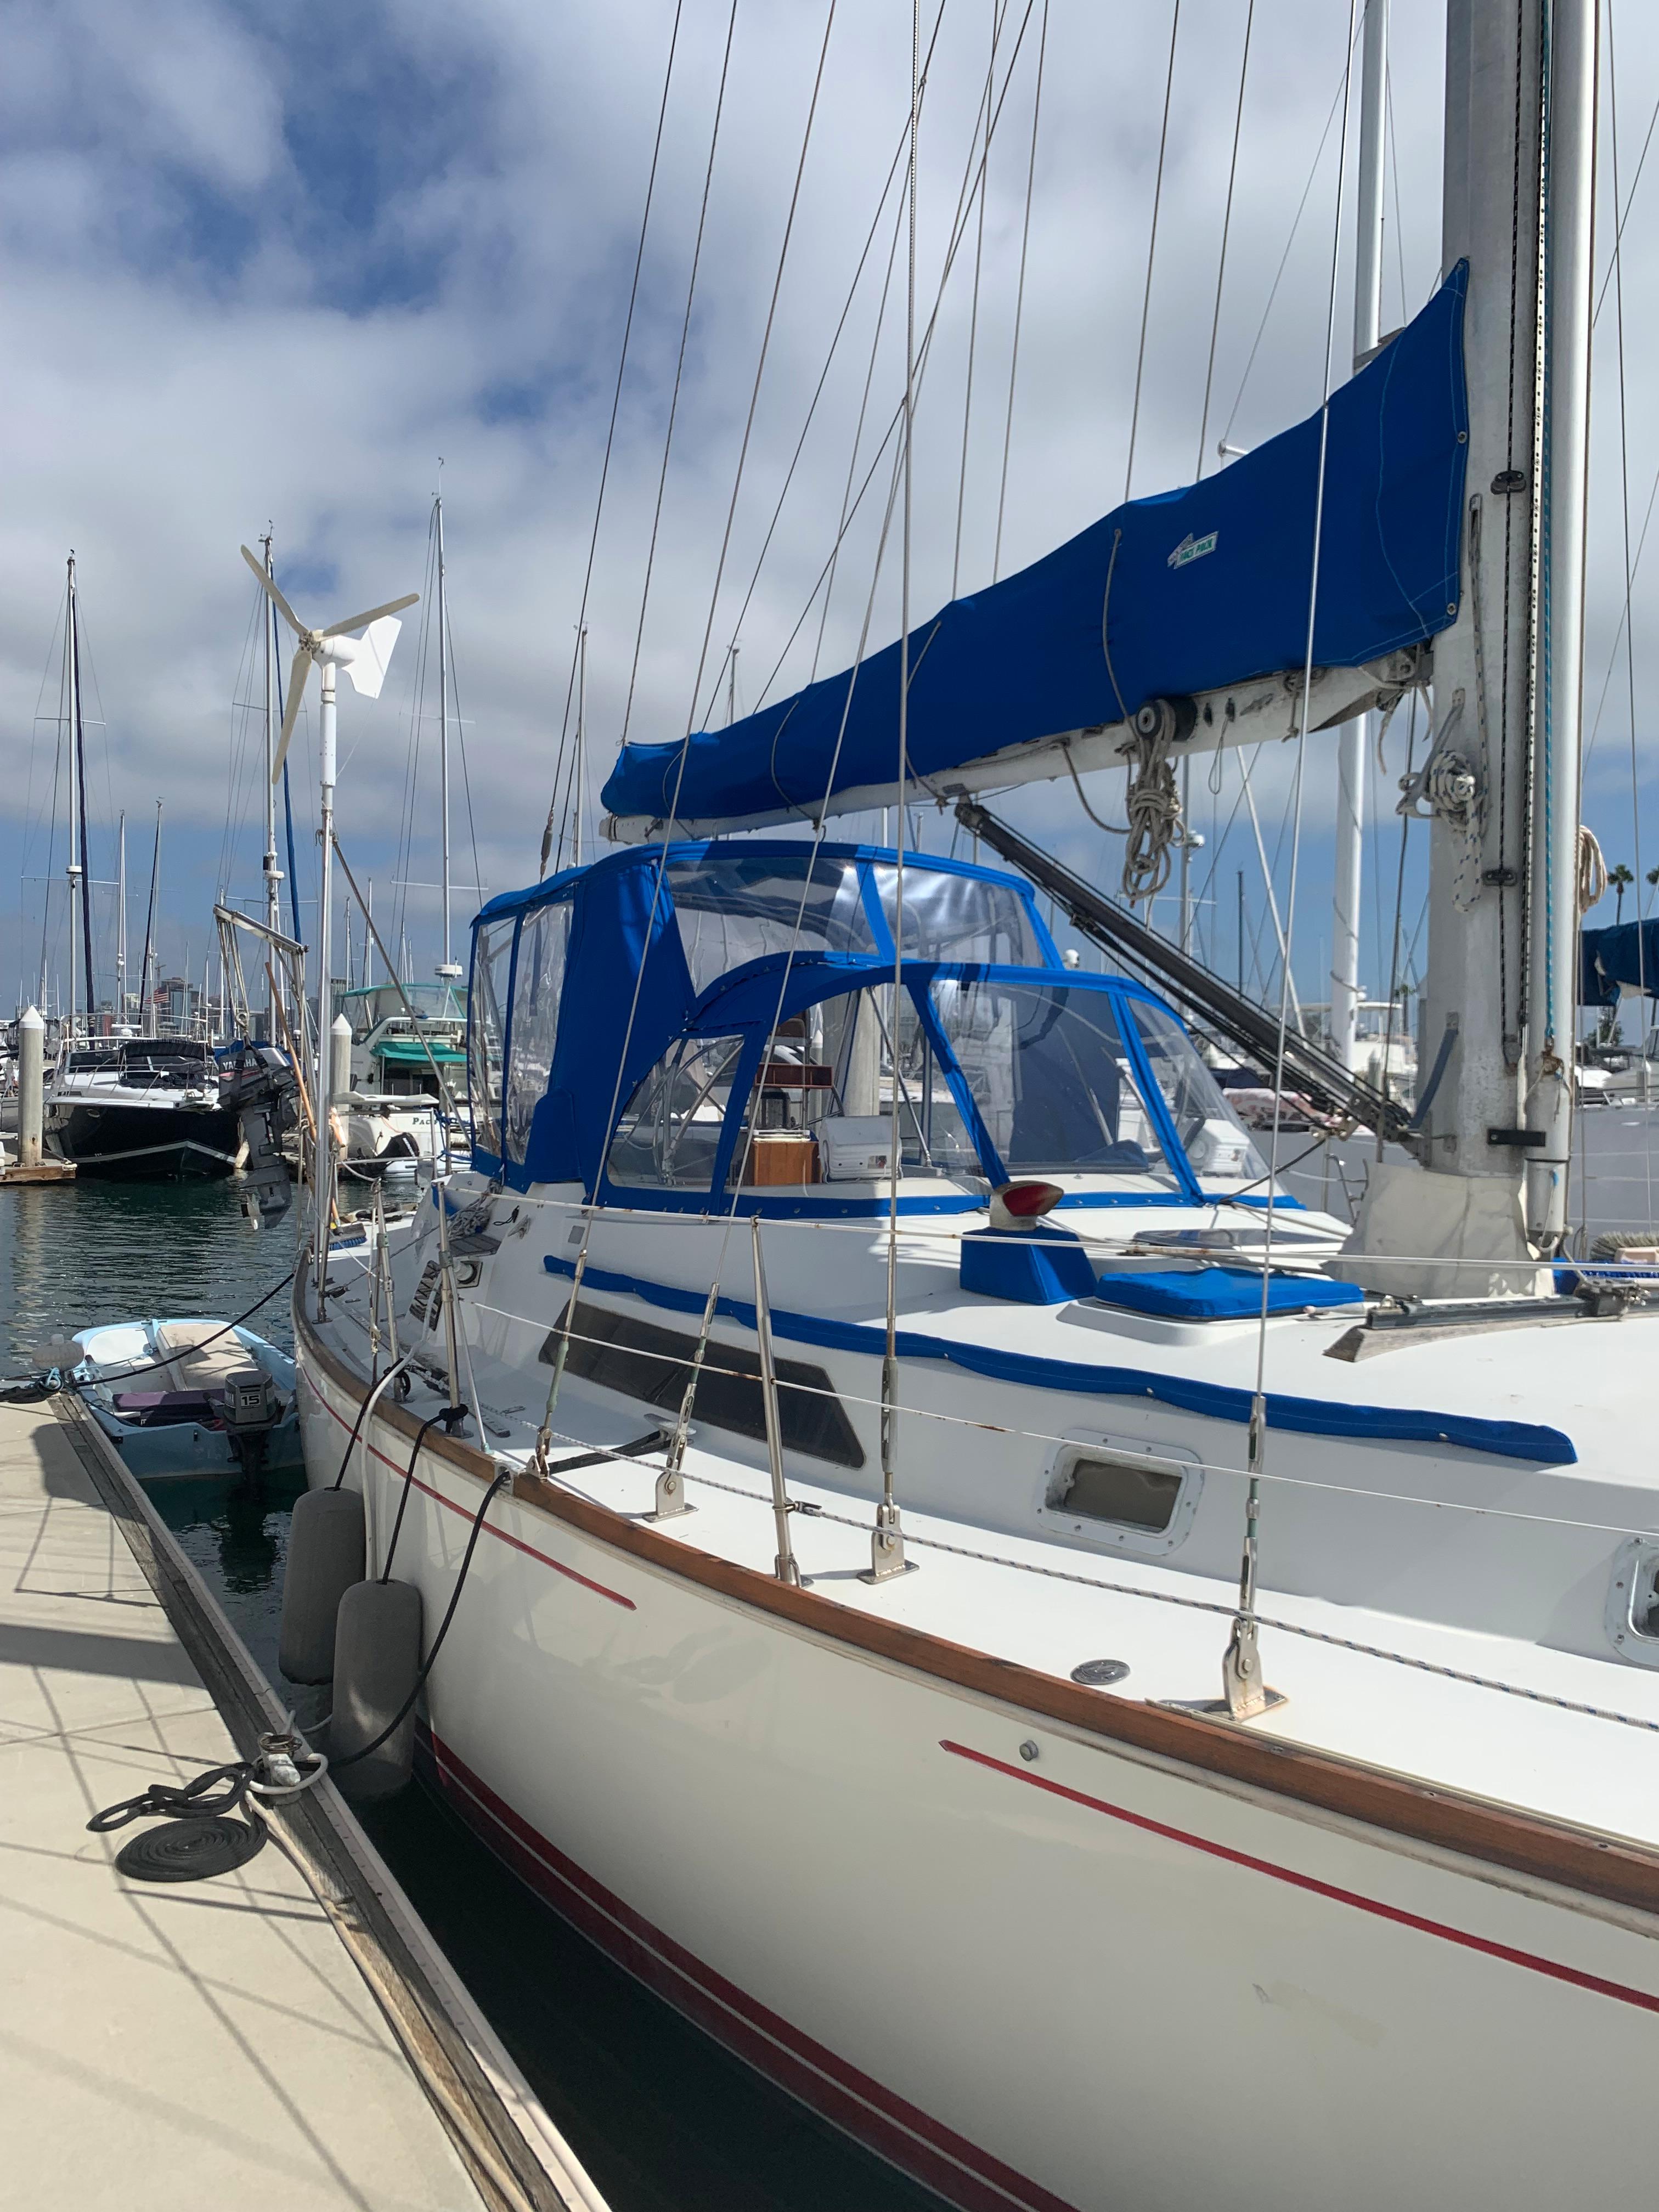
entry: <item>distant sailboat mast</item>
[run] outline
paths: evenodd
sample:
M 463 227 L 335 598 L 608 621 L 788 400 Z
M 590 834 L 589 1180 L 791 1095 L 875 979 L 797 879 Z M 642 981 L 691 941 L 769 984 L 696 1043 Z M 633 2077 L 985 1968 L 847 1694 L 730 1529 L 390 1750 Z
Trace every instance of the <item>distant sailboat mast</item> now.
M 76 560 L 72 551 L 68 559 L 67 611 L 64 647 L 69 734 L 69 848 L 66 872 L 69 891 L 69 997 L 67 1035 L 71 1042 L 75 1036 L 76 1015 L 77 913 L 82 872 L 78 832 L 78 763 L 81 723 L 79 690 Z
M 146 1038 L 156 1036 L 155 1006 L 151 969 L 154 953 L 162 812 L 161 801 L 157 801 L 152 869 L 141 971 L 141 1032 Z
M 265 923 L 273 934 L 281 934 L 280 886 L 282 877 L 277 866 L 274 763 L 276 742 L 282 719 L 276 695 L 277 673 L 273 638 L 276 610 L 267 599 L 264 605 L 264 716 L 265 843 L 263 864 L 266 896 Z M 267 1037 L 274 1039 L 276 1029 L 276 963 L 274 958 L 267 959 Z M 267 577 L 274 574 L 272 554 L 273 530 L 269 526 L 261 541 Z
M 442 496 L 440 491 L 434 497 L 436 542 L 436 617 L 439 660 L 441 847 L 441 895 L 442 913 L 441 929 L 442 957 L 437 973 L 447 982 L 458 979 L 464 972 L 453 957 L 452 925 L 452 872 L 448 696 L 449 686 L 446 568 Z M 403 972 L 409 973 L 406 955 Z
M 436 498 L 437 618 L 440 687 L 441 763 L 442 948 L 443 972 L 447 972 L 452 962 L 451 908 L 450 806 L 447 712 L 447 607 L 442 502 L 441 493 Z
M 127 1018 L 127 878 L 126 872 L 125 817 L 124 810 L 118 816 L 118 827 L 117 932 L 116 965 L 117 994 L 116 1018 L 118 1026 L 125 1026 Z

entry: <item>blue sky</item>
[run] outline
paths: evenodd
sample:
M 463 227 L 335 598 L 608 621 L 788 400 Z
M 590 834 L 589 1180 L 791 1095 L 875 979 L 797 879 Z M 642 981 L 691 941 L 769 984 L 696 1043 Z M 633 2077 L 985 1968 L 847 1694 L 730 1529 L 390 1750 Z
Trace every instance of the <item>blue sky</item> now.
M 40 883 L 48 852 L 58 696 L 52 646 L 68 550 L 76 548 L 101 726 L 88 732 L 93 872 L 111 877 L 115 817 L 126 809 L 138 917 L 155 799 L 167 810 L 161 939 L 168 965 L 200 964 L 215 891 L 252 896 L 263 844 L 245 661 L 253 590 L 235 549 L 273 525 L 279 573 L 302 613 L 327 618 L 423 585 L 430 500 L 442 455 L 453 634 L 472 811 L 457 802 L 456 878 L 499 890 L 532 878 L 557 750 L 588 538 L 672 23 L 672 3 L 357 7 L 17 0 L 0 88 L 0 279 L 9 307 L 0 443 L 0 873 L 7 999 L 40 965 Z M 759 556 L 906 113 L 909 12 L 885 0 L 840 0 L 740 487 L 732 484 L 824 21 L 823 0 L 740 0 L 648 604 L 640 601 L 728 11 L 721 0 L 685 0 L 588 617 L 593 786 L 609 765 L 632 681 L 635 736 L 681 733 L 708 631 L 709 692 L 739 615 L 738 705 L 750 706 L 799 618 L 834 538 L 890 234 L 883 227 L 765 556 Z M 1052 0 L 1003 532 L 1005 573 L 1059 543 L 1121 496 L 1170 17 L 1166 5 Z M 1317 401 L 1337 173 L 1319 145 L 1342 74 L 1348 10 L 1334 0 L 1258 7 L 1210 425 L 1248 446 Z M 1017 63 L 990 163 L 966 471 L 962 432 L 974 262 L 964 252 L 949 280 L 918 416 L 915 605 L 927 610 L 950 592 L 963 486 L 962 586 L 987 580 L 996 527 L 1040 0 Z M 1149 325 L 1135 489 L 1189 480 L 1196 459 L 1243 16 L 1242 0 L 1185 0 Z M 410 787 L 419 609 L 377 703 L 342 692 L 340 817 L 349 854 L 381 887 L 436 877 L 433 676 Z M 1385 325 L 1421 303 L 1437 267 L 1441 11 L 1428 0 L 1395 0 Z M 948 0 L 923 118 L 918 288 L 931 306 L 982 84 L 995 0 Z M 1589 665 L 1594 721 L 1623 603 L 1622 507 L 1611 306 L 1599 328 Z M 1302 995 L 1324 997 L 1335 747 L 1316 737 L 1307 752 L 1296 943 Z M 1625 240 L 1631 485 L 1638 531 L 1659 456 L 1647 395 L 1653 297 L 1645 173 Z M 1254 845 L 1230 764 L 1198 871 L 1214 957 L 1231 972 L 1237 870 L 1254 927 L 1266 909 Z M 1585 806 L 1612 859 L 1635 861 L 1629 711 L 1621 663 L 1600 713 Z M 1382 981 L 1392 927 L 1401 729 L 1376 781 L 1385 808 L 1367 860 L 1364 980 Z M 1008 804 L 1079 869 L 1109 881 L 1116 861 L 1065 786 L 1042 786 Z M 1659 82 L 1655 37 L 1635 15 L 1620 25 L 1620 143 L 1627 189 Z M 853 532 L 823 635 L 823 669 L 851 655 L 874 542 Z M 1264 840 L 1288 896 L 1290 762 L 1279 748 L 1254 768 Z M 1659 833 L 1641 701 L 1653 602 L 1643 573 L 1637 587 L 1638 793 Z M 293 760 L 301 888 L 312 881 L 314 766 L 307 719 Z M 896 401 L 902 352 L 893 299 L 870 376 L 872 422 Z M 410 887 L 402 911 L 417 973 L 436 958 L 436 902 Z M 885 564 L 872 621 L 877 642 L 896 629 L 896 564 Z M 777 676 L 783 689 L 808 672 L 816 611 Z M 710 594 L 729 509 L 732 545 L 713 615 Z M 1406 878 L 1408 941 L 1421 898 L 1415 862 Z M 113 951 L 105 892 L 99 964 Z

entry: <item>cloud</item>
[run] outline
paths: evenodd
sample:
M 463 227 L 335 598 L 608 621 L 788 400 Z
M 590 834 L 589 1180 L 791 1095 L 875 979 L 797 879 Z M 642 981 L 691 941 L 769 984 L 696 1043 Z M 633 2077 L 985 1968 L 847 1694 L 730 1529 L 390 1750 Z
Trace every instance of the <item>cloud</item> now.
M 674 9 L 487 0 L 462 12 L 420 0 L 337 11 L 299 0 L 258 13 L 228 0 L 24 0 L 10 12 L 0 112 L 0 276 L 9 308 L 0 442 L 0 868 L 44 874 L 50 811 L 55 672 L 47 665 L 66 553 L 75 546 L 105 728 L 91 733 L 94 865 L 105 877 L 115 812 L 167 805 L 167 944 L 199 959 L 216 888 L 253 893 L 264 833 L 244 712 L 252 586 L 235 550 L 273 522 L 278 568 L 307 615 L 333 616 L 420 585 L 440 454 L 471 811 L 458 793 L 458 876 L 499 889 L 532 875 L 550 793 Z M 813 591 L 831 549 L 868 374 L 860 471 L 885 430 L 902 381 L 903 237 L 876 340 L 898 199 L 883 185 L 905 130 L 909 21 L 884 0 L 840 0 L 759 391 L 755 380 L 823 31 L 823 8 L 741 3 L 733 39 L 660 514 L 657 497 L 725 43 L 724 8 L 684 9 L 588 607 L 594 787 L 619 734 L 677 736 L 715 692 L 735 627 L 740 703 L 809 674 L 819 635 Z M 1041 0 L 1036 0 L 992 144 L 982 240 L 970 221 L 942 297 L 918 407 L 914 603 L 933 605 L 960 581 L 988 579 L 1000 520 L 1005 574 L 1100 514 L 1121 495 L 1167 48 L 1167 11 L 1052 5 L 1005 499 L 1003 453 Z M 1335 197 L 1334 137 L 1314 160 L 1344 70 L 1345 10 L 1291 0 L 1258 10 L 1206 434 L 1251 443 L 1308 410 L 1320 392 Z M 1185 0 L 1136 442 L 1136 490 L 1187 480 L 1197 462 L 1243 15 L 1235 0 Z M 418 617 L 379 703 L 343 699 L 340 816 L 349 849 L 381 879 L 434 877 L 434 727 L 419 725 L 419 789 L 410 790 Z M 1437 265 L 1439 11 L 1426 0 L 1395 0 L 1389 258 L 1385 321 L 1420 304 Z M 994 9 L 948 8 L 922 116 L 917 303 L 927 326 L 972 152 Z M 850 655 L 866 612 L 887 479 L 880 469 L 840 557 L 818 665 Z M 1018 810 L 1097 874 L 1114 863 L 1063 787 L 1041 787 Z M 1310 755 L 1304 893 L 1316 966 L 1322 854 L 1334 759 Z M 797 462 L 793 458 L 872 222 L 876 234 Z M 878 642 L 896 627 L 897 561 L 890 546 L 870 615 Z M 436 937 L 431 894 L 410 890 L 404 919 L 421 965 Z M 22 889 L 20 967 L 39 965 L 40 889 Z M 301 881 L 308 886 L 309 754 L 295 750 Z M 1265 761 L 1259 779 L 1277 837 L 1285 776 Z M 964 472 L 962 432 L 970 320 L 975 380 Z M 1026 13 L 1009 0 L 1004 52 Z

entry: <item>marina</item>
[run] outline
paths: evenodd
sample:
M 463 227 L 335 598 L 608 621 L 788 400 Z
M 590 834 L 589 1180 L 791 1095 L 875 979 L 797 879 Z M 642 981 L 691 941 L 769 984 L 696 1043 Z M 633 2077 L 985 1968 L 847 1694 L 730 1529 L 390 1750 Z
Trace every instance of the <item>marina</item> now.
M 112 316 L 162 303 L 207 361 L 198 292 L 239 334 L 235 431 L 127 325 L 150 416 L 100 477 L 63 444 L 33 473 L 0 652 L 0 820 L 18 890 L 0 1071 L 0 1674 L 20 2202 L 155 2205 L 202 2188 L 247 2201 L 544 2212 L 1166 2212 L 1624 2203 L 1650 2182 L 1639 2108 L 1659 2024 L 1659 1484 L 1644 1455 L 1659 1315 L 1659 866 L 1644 866 L 1646 580 L 1647 153 L 1659 116 L 1659 36 L 1611 0 L 1179 0 L 1115 21 L 1061 0 L 713 13 L 652 0 L 628 41 L 537 20 L 382 23 L 383 82 L 331 61 L 307 110 L 259 29 L 205 0 L 185 126 L 118 61 L 88 133 L 46 88 L 85 73 L 50 21 L 31 33 L 42 144 L 86 173 L 50 235 L 100 262 Z M 29 358 L 88 358 L 67 290 Z M 105 234 L 88 211 L 144 191 L 152 227 Z

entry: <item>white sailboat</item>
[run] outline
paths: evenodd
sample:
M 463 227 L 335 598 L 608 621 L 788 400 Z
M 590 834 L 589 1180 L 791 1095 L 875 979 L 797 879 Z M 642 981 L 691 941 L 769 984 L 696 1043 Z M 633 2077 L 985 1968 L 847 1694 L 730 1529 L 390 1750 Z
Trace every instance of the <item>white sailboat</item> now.
M 295 1352 L 310 1480 L 359 1496 L 365 1567 L 421 1594 L 426 1771 L 530 1886 L 728 2046 L 958 2206 L 1354 2208 L 1626 2202 L 1650 2186 L 1643 2107 L 1659 2030 L 1659 1497 L 1632 1439 L 1650 1426 L 1640 1282 L 1557 1277 L 1570 1112 L 1595 23 L 1590 0 L 1449 0 L 1443 289 L 1414 323 L 1310 421 L 1191 491 L 1122 507 L 1043 564 L 1069 628 L 1056 643 L 1030 572 L 949 609 L 884 655 L 725 730 L 625 754 L 605 791 L 626 849 L 487 905 L 475 925 L 470 1013 L 475 1156 L 402 1233 L 298 1278 Z M 1024 884 L 988 868 L 827 842 L 825 819 L 870 802 L 884 762 L 948 797 L 1113 760 L 1160 772 L 1193 748 L 1329 727 L 1413 684 L 1433 685 L 1433 943 L 1420 1162 L 1376 1177 L 1356 1233 L 1280 1194 L 1172 1014 L 1140 986 L 1065 969 Z M 797 835 L 724 846 L 716 833 L 772 816 Z M 409 1395 L 386 1387 L 388 1291 Z

